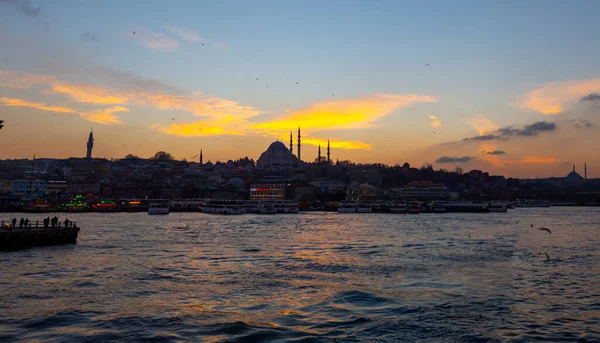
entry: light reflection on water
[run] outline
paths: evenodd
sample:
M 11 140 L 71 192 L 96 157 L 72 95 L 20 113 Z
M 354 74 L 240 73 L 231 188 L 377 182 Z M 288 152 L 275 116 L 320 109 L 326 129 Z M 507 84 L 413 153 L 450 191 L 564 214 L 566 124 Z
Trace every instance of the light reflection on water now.
M 73 214 L 68 217 L 84 227 L 77 245 L 38 248 L 0 254 L 0 341 L 29 340 L 74 340 L 245 341 L 332 340 L 355 341 L 553 341 L 600 340 L 600 224 L 600 208 L 551 208 L 547 209 L 518 209 L 505 214 L 437 214 L 405 215 L 317 213 L 277 216 L 250 215 L 226 217 L 193 213 L 175 213 L 160 217 L 143 214 Z M 531 224 L 552 228 L 552 235 L 530 228 Z

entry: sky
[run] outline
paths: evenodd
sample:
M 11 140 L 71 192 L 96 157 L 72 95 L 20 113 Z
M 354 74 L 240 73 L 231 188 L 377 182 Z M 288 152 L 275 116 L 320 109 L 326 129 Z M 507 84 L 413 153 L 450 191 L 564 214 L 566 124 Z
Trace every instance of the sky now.
M 315 160 L 319 143 L 324 149 L 329 139 L 332 159 L 369 163 L 422 165 L 429 162 L 437 169 L 478 169 L 509 177 L 545 177 L 566 175 L 575 166 L 582 175 L 586 161 L 589 178 L 600 176 L 600 74 L 599 1 L 358 1 L 86 1 L 0 0 L 0 117 L 5 126 L 0 132 L 0 159 L 85 156 L 88 133 L 93 129 L 95 140 L 93 157 L 120 158 L 129 153 L 148 158 L 161 149 L 180 159 L 193 159 L 202 148 L 205 161 L 225 161 L 246 156 L 256 159 L 275 139 L 289 144 L 289 133 L 302 129 L 302 160 Z

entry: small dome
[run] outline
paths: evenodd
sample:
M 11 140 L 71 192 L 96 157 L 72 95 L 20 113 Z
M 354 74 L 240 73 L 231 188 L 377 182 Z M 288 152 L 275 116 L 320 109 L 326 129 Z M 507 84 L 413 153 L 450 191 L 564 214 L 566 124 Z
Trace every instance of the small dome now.
M 213 163 L 209 161 L 204 165 L 207 167 L 212 167 L 213 165 Z
M 243 180 L 237 177 L 234 177 L 227 181 L 226 185 L 229 186 L 233 186 L 239 188 L 241 188 L 245 187 L 245 184 Z

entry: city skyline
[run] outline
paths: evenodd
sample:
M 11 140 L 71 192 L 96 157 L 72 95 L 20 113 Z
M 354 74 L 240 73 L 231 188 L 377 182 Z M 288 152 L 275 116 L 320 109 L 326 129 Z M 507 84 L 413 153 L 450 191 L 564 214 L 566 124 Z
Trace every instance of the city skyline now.
M 94 157 L 121 158 L 129 153 L 147 158 L 160 150 L 171 152 L 177 159 L 189 159 L 203 149 L 205 161 L 226 160 L 246 156 L 256 159 L 275 139 L 286 143 L 291 132 L 302 126 L 302 157 L 306 162 L 318 157 L 318 147 L 331 145 L 332 158 L 360 163 L 432 164 L 437 168 L 481 169 L 496 174 L 517 177 L 561 176 L 587 161 L 589 178 L 600 177 L 596 168 L 600 160 L 593 148 L 600 143 L 598 114 L 600 110 L 600 75 L 589 72 L 599 69 L 599 47 L 591 43 L 600 26 L 594 19 L 600 4 L 585 1 L 573 7 L 566 3 L 533 1 L 522 4 L 495 4 L 492 9 L 472 1 L 449 4 L 394 2 L 360 3 L 339 2 L 291 4 L 272 2 L 216 4 L 181 3 L 179 9 L 144 3 L 141 11 L 132 3 L 107 2 L 92 13 L 88 6 L 75 2 L 28 2 L 0 1 L 0 45 L 11 47 L 0 52 L 0 118 L 5 125 L 0 134 L 0 158 L 86 156 L 83 146 L 93 125 L 94 134 Z

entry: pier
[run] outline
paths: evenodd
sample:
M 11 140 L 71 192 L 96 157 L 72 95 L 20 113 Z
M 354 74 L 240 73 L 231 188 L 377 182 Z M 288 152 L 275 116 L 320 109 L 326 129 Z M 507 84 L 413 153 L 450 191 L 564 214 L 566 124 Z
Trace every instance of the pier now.
M 63 244 L 75 244 L 77 240 L 78 234 L 80 229 L 75 222 L 70 222 L 65 223 L 58 222 L 55 226 L 45 225 L 43 221 L 30 222 L 26 225 L 19 225 L 19 222 L 14 225 L 12 221 L 2 221 L 0 228 L 0 251 L 24 249 L 30 247 Z

